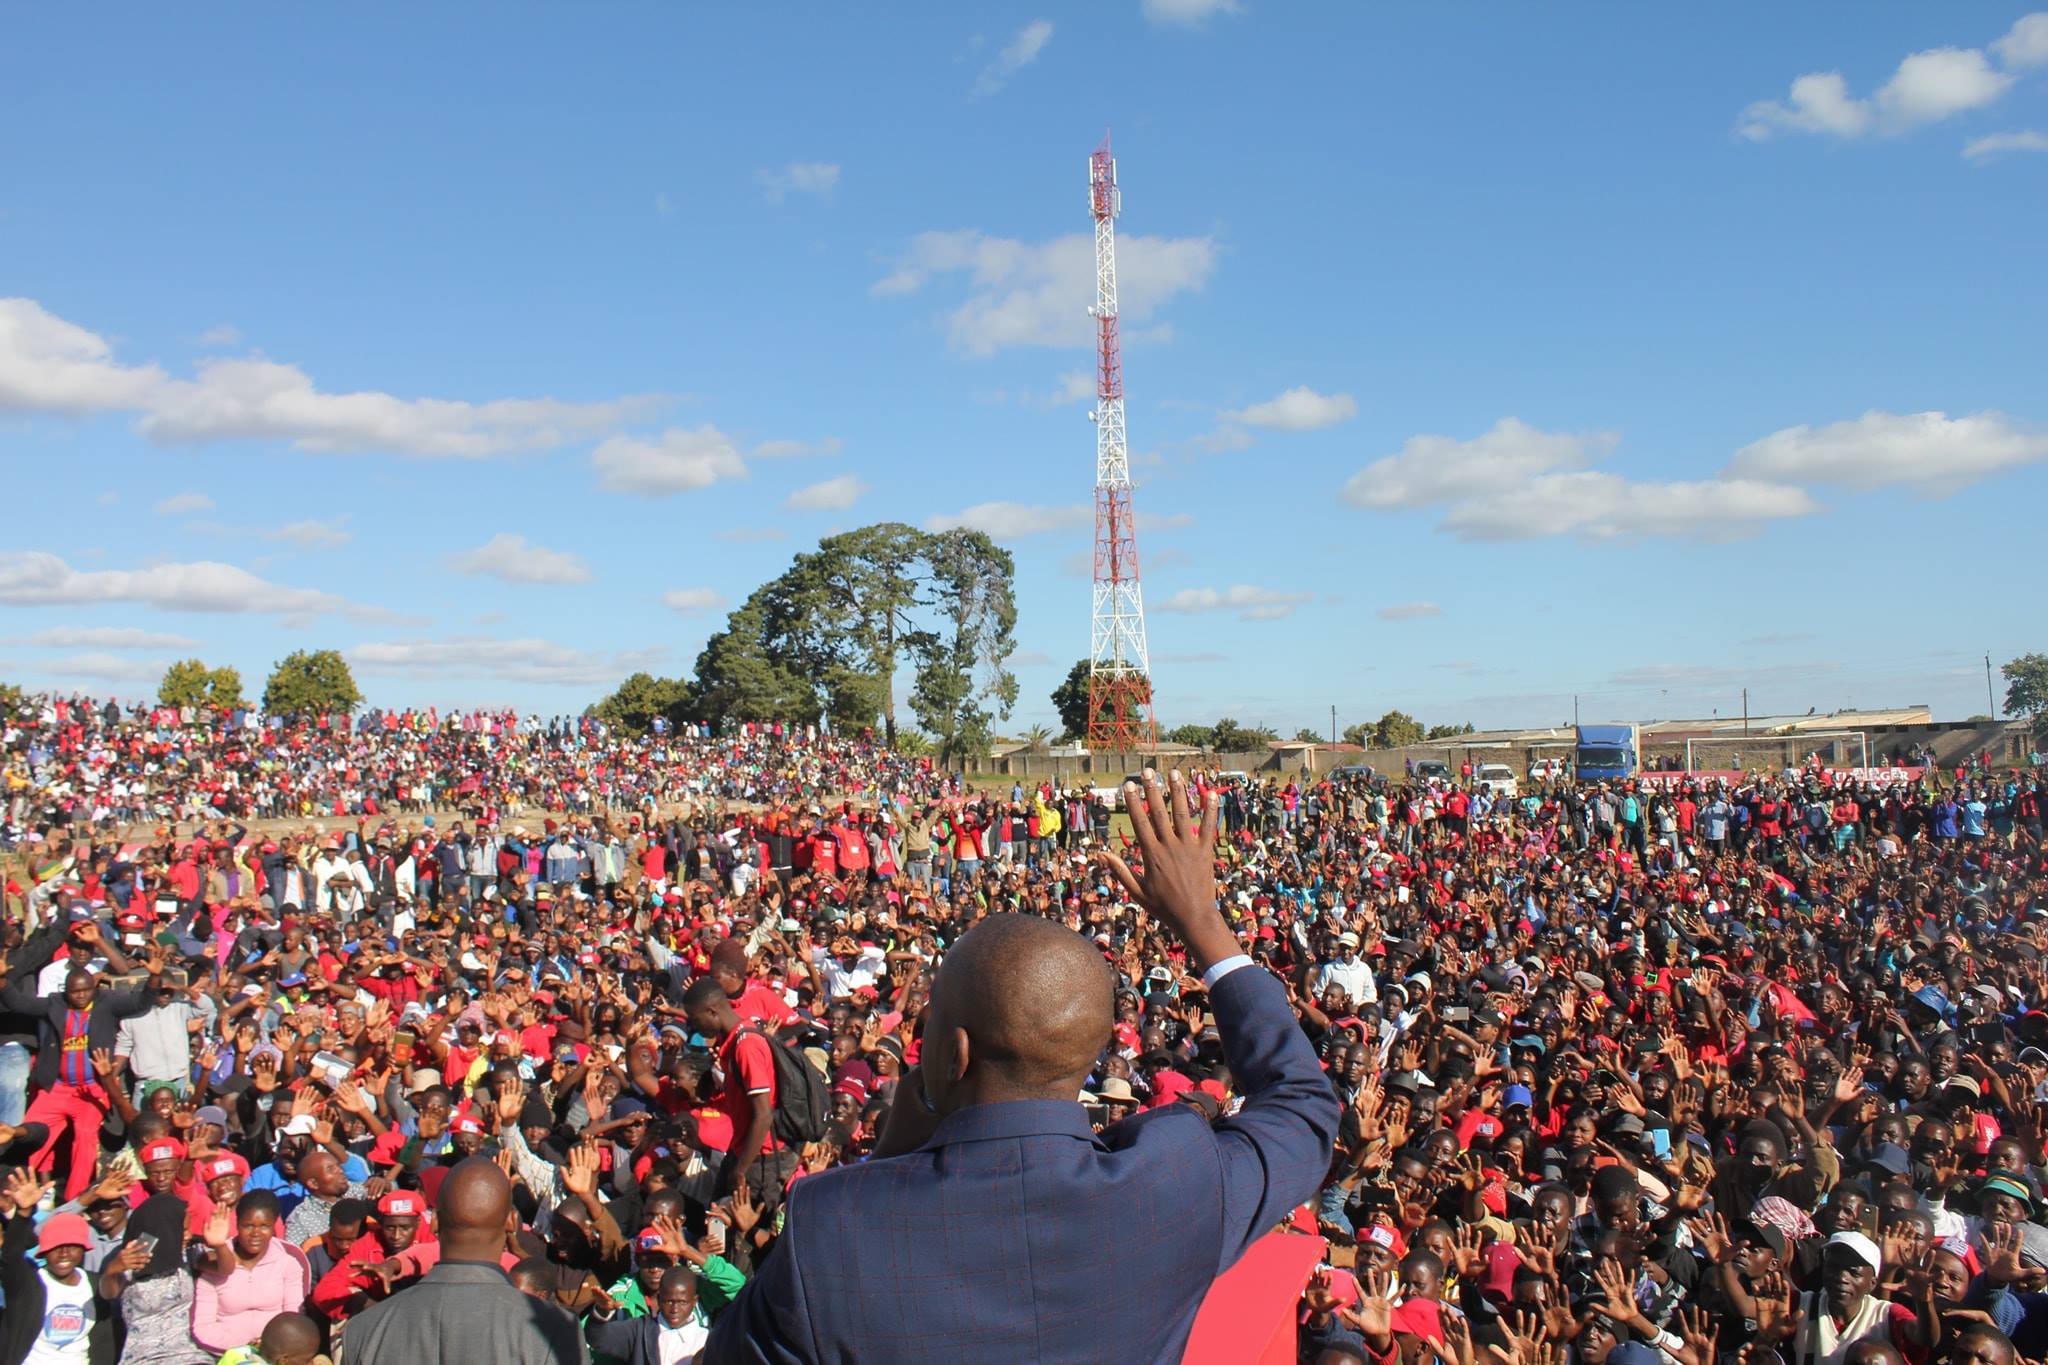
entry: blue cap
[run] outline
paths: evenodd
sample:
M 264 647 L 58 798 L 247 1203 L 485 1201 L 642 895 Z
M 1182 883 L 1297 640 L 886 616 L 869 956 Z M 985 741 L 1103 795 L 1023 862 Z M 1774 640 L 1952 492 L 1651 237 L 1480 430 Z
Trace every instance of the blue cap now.
M 279 979 L 279 987 L 289 988 L 305 984 L 308 978 L 304 972 L 294 972 Z
M 1510 1108 L 1518 1106 L 1533 1107 L 1533 1094 L 1529 1087 L 1519 1084 L 1507 1086 L 1503 1094 L 1503 1108 Z
M 1911 993 L 1911 999 L 1939 1015 L 1946 1016 L 1949 1009 L 1949 1003 L 1943 993 L 1932 985 L 1922 987 Z
M 1894 1175 L 1904 1175 L 1910 1168 L 1910 1159 L 1906 1150 L 1897 1144 L 1886 1142 L 1878 1145 L 1872 1152 L 1869 1158 L 1869 1164 Z
M 1511 1046 L 1516 1048 L 1531 1047 L 1542 1053 L 1547 1050 L 1540 1036 L 1535 1034 L 1528 1034 L 1513 1040 Z
M 432 829 L 435 825 L 435 817 L 431 815 L 424 816 L 424 826 Z

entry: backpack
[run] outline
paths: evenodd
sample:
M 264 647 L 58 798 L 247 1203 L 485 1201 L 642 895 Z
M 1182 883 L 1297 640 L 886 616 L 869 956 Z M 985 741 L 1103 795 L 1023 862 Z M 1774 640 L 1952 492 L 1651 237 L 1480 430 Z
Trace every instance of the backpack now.
M 771 1128 L 774 1137 L 792 1148 L 819 1140 L 825 1134 L 830 1107 L 826 1077 L 795 1047 L 756 1026 L 746 1026 L 739 1031 L 759 1035 L 770 1047 L 773 1059 L 776 1091 Z

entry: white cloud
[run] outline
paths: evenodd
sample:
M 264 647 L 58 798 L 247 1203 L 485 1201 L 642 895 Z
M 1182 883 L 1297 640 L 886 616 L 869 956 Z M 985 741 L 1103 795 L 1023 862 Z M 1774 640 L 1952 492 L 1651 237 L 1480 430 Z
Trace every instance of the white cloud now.
M 2005 36 L 1991 44 L 1991 51 L 2007 69 L 2014 71 L 2048 64 L 2048 10 L 2020 17 Z
M 191 379 L 172 378 L 155 365 L 125 366 L 114 360 L 112 346 L 101 336 L 49 313 L 32 299 L 0 299 L 0 409 L 70 414 L 104 411 L 132 411 L 142 434 L 159 443 L 174 444 L 230 439 L 279 440 L 305 451 L 327 453 L 377 451 L 431 458 L 474 458 L 552 447 L 597 435 L 652 410 L 661 400 L 641 396 L 591 403 L 514 399 L 481 402 L 401 398 L 382 392 L 327 393 L 296 366 L 257 359 L 203 359 Z
M 706 488 L 722 480 L 744 478 L 747 474 L 746 464 L 730 438 L 709 424 L 694 429 L 670 428 L 654 439 L 618 435 L 606 440 L 592 453 L 591 462 L 601 486 L 611 491 L 663 496 Z
M 99 411 L 136 410 L 150 401 L 166 383 L 165 373 L 154 366 L 126 367 L 114 361 L 111 345 L 101 336 L 49 313 L 32 299 L 0 297 L 0 410 L 51 412 L 73 415 Z
M 842 168 L 836 163 L 811 162 L 807 163 L 789 163 L 778 170 L 757 170 L 755 178 L 769 202 L 780 202 L 792 194 L 828 195 L 837 185 Z
M 2014 85 L 2014 70 L 2048 62 L 2048 12 L 2022 17 L 2006 35 L 1989 46 L 2006 71 L 1996 70 L 1983 49 L 1947 46 L 1914 53 L 1904 58 L 1884 85 L 1868 98 L 1854 96 L 1840 71 L 1811 72 L 1794 79 L 1785 101 L 1761 100 L 1747 107 L 1738 121 L 1738 130 L 1751 140 L 1765 140 L 1781 132 L 1822 134 L 1851 138 L 1870 133 L 1896 135 L 1995 103 Z
M 1141 11 L 1148 21 L 1156 25 L 1189 27 L 1198 26 L 1217 14 L 1235 14 L 1242 11 L 1238 0 L 1141 0 Z
M 103 652 L 87 652 L 50 660 L 36 666 L 36 672 L 44 676 L 88 679 L 109 682 L 156 684 L 160 681 L 169 662 L 162 659 L 139 659 Z
M 969 295 L 946 319 L 950 343 L 973 354 L 985 356 L 1009 346 L 1087 347 L 1093 344 L 1096 327 L 1086 312 L 1094 297 L 1095 278 L 1093 234 L 1076 232 L 1041 243 L 1029 243 L 968 230 L 924 232 L 914 237 L 890 274 L 871 287 L 878 297 L 914 293 L 941 276 L 968 275 Z M 1143 323 L 1176 294 L 1203 288 L 1215 269 L 1219 251 L 1213 239 L 1130 235 L 1118 239 L 1119 304 L 1124 324 Z
M 195 338 L 196 343 L 203 347 L 215 347 L 222 348 L 236 346 L 243 340 L 243 335 L 239 329 L 231 324 L 224 323 L 204 331 Z
M 210 561 L 159 564 L 136 570 L 78 571 L 53 554 L 31 551 L 0 552 L 0 605 L 21 606 L 79 605 L 124 602 L 189 612 L 274 614 L 300 621 L 331 613 L 362 619 L 391 619 L 388 612 L 355 605 L 331 593 L 272 584 L 236 566 Z
M 1036 60 L 1050 40 L 1054 30 L 1051 22 L 1041 18 L 1030 22 L 1020 29 L 981 72 L 973 88 L 975 96 L 989 96 L 999 91 L 1011 77 Z
M 1986 135 L 1967 142 L 1962 151 L 1963 158 L 1973 161 L 1979 161 L 2007 152 L 2048 151 L 2048 135 L 2038 131 L 2025 130 Z
M 1819 507 L 1804 490 L 1777 484 L 1735 479 L 1661 483 L 1633 482 L 1610 472 L 1582 471 L 1540 475 L 1517 488 L 1504 488 L 1450 506 L 1441 527 L 1467 540 L 1508 541 L 1571 534 L 1587 540 L 1610 541 L 1650 537 L 1677 537 L 1718 540 L 1752 533 L 1765 522 L 1811 515 Z
M 870 490 L 870 485 L 851 473 L 805 486 L 792 492 L 785 501 L 785 507 L 794 510 L 839 510 L 849 508 Z
M 1245 620 L 1271 620 L 1288 616 L 1299 606 L 1313 600 L 1313 592 L 1285 592 L 1247 585 L 1236 585 L 1224 589 L 1206 588 L 1183 589 L 1152 604 L 1155 611 L 1169 613 L 1197 613 L 1230 612 Z
M 715 609 L 723 604 L 723 596 L 718 590 L 708 587 L 671 589 L 663 594 L 662 601 L 665 606 L 680 613 L 691 613 Z
M 1745 137 L 1762 141 L 1780 131 L 1828 133 L 1846 137 L 1860 135 L 1869 128 L 1873 114 L 1867 103 L 1850 95 L 1845 78 L 1837 71 L 1804 74 L 1792 82 L 1787 102 L 1757 101 L 1745 109 L 1738 127 Z
M 924 530 L 936 532 L 958 528 L 982 531 L 998 541 L 1076 529 L 1090 525 L 1093 515 L 1092 506 L 1082 503 L 1054 506 L 999 501 L 976 504 L 957 513 L 930 517 L 924 524 Z
M 1612 434 L 1547 433 L 1508 417 L 1482 436 L 1466 442 L 1432 434 L 1410 438 L 1397 454 L 1374 462 L 1347 481 L 1340 496 L 1355 505 L 1383 510 L 1448 505 L 1441 528 L 1469 540 L 1517 540 L 1569 534 L 1594 541 L 1665 536 L 1718 538 L 1749 533 L 1767 521 L 1812 514 L 1818 507 L 1802 489 L 1744 478 L 1668 483 L 1639 482 L 1584 467 L 1615 444 Z
M 1262 429 L 1293 432 L 1314 431 L 1338 424 L 1356 416 L 1358 409 L 1355 400 L 1348 394 L 1323 395 L 1304 385 L 1287 390 L 1270 400 L 1239 410 L 1220 414 L 1225 421 Z
M 188 636 L 129 627 L 95 626 L 65 626 L 51 628 L 8 642 L 46 648 L 76 648 L 96 650 L 179 650 L 198 648 L 199 641 Z
M 791 440 L 772 440 L 759 443 L 748 453 L 755 459 L 771 459 L 837 455 L 844 445 L 838 437 L 828 437 L 810 442 Z
M 592 403 L 510 399 L 479 403 L 434 399 L 403 399 L 384 392 L 325 393 L 299 368 L 262 359 L 202 361 L 196 381 L 169 381 L 154 395 L 138 428 L 154 442 L 173 444 L 229 439 L 280 439 L 301 450 L 320 453 L 388 452 L 427 458 L 481 458 L 517 451 L 545 449 L 594 436 L 650 409 L 652 399 L 634 398 Z
M 629 673 L 659 667 L 667 651 L 654 649 L 613 652 L 586 651 L 538 639 L 504 639 L 470 636 L 435 640 L 374 642 L 348 648 L 343 652 L 352 666 L 363 673 L 421 678 L 484 678 L 522 683 L 590 688 L 612 686 Z
M 1096 394 L 1096 376 L 1088 371 L 1067 371 L 1058 376 L 1057 386 L 1040 400 L 1046 406 L 1059 406 L 1093 399 Z
M 589 581 L 592 576 L 588 563 L 576 555 L 533 544 L 521 535 L 501 532 L 479 547 L 451 556 L 448 561 L 450 567 L 461 573 L 488 576 L 510 583 L 529 584 L 575 584 Z
M 1862 489 L 1905 483 L 1936 494 L 1947 493 L 2001 471 L 2048 459 L 2048 432 L 2020 427 L 2003 414 L 1990 411 L 1954 418 L 1938 411 L 1899 415 L 1871 410 L 1857 419 L 1816 427 L 1801 425 L 1780 430 L 1739 450 L 1729 466 L 1729 475 L 1745 478 L 1829 484 Z
M 348 544 L 355 536 L 343 527 L 347 519 L 343 516 L 330 521 L 308 519 L 295 521 L 261 532 L 264 539 L 292 544 L 304 549 L 333 549 Z
M 186 491 L 165 498 L 156 503 L 153 510 L 159 516 L 174 516 L 212 509 L 216 504 L 208 494 L 196 491 Z
M 1614 445 L 1617 437 L 1610 433 L 1545 433 L 1513 417 L 1500 419 L 1491 430 L 1467 442 L 1436 434 L 1411 437 L 1396 454 L 1381 458 L 1357 473 L 1344 485 L 1341 496 L 1354 505 L 1382 509 L 1427 506 L 1483 494 L 1503 486 L 1520 484 L 1549 470 L 1582 468 Z
M 1432 618 L 1442 615 L 1442 609 L 1437 603 L 1426 601 L 1416 601 L 1391 605 L 1378 609 L 1374 615 L 1379 619 L 1389 621 L 1405 621 Z

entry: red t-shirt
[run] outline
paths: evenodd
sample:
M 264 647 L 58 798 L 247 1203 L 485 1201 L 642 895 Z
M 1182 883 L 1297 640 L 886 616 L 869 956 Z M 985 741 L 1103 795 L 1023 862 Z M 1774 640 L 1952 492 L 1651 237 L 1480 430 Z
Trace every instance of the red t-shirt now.
M 752 1096 L 765 1093 L 772 1111 L 776 1096 L 773 1053 L 767 1040 L 758 1033 L 737 1029 L 720 1047 L 715 1055 L 721 1083 L 711 1103 L 732 1122 L 735 1144 L 746 1129 L 752 1114 Z M 761 1154 L 772 1153 L 782 1147 L 771 1130 L 765 1134 Z

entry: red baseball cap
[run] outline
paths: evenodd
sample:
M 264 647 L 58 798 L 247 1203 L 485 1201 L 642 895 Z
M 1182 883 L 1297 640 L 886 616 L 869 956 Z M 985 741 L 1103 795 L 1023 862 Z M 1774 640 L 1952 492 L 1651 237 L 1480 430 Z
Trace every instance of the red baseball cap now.
M 241 1172 L 237 1162 L 232 1156 L 220 1155 L 208 1159 L 200 1163 L 196 1173 L 199 1180 L 204 1183 L 230 1175 L 240 1176 Z
M 453 1121 L 451 1127 L 453 1132 L 483 1135 L 486 1130 L 482 1122 L 473 1115 L 459 1115 Z
M 163 1138 L 154 1140 L 142 1147 L 139 1153 L 139 1160 L 145 1166 L 157 1162 L 167 1160 L 183 1160 L 186 1155 L 186 1146 L 181 1140 L 174 1138 Z
M 383 1195 L 378 1202 L 377 1211 L 381 1217 L 418 1217 L 424 1214 L 424 1201 L 416 1191 L 392 1190 Z

